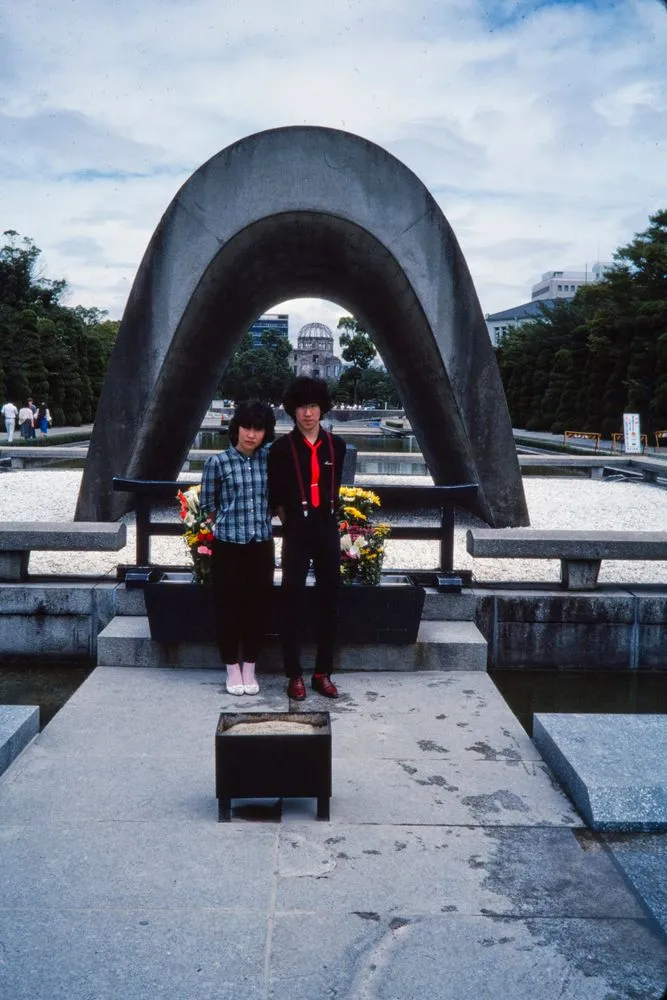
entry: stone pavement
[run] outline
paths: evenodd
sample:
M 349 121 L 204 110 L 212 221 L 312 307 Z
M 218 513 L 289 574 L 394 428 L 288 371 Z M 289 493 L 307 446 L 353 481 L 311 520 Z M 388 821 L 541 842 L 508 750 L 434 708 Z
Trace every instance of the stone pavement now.
M 667 982 L 667 940 L 600 836 L 587 831 L 487 675 L 474 673 L 342 674 L 337 703 L 311 695 L 300 708 L 331 711 L 334 755 L 331 822 L 315 821 L 315 800 L 285 800 L 281 813 L 255 803 L 238 803 L 231 824 L 218 824 L 214 786 L 214 733 L 220 710 L 289 710 L 281 678 L 265 678 L 259 698 L 228 697 L 220 671 L 98 667 L 55 718 L 0 778 L 0 996 L 5 1000 L 173 1000 L 358 998 L 362 1000 L 528 1000 L 659 1000 Z M 645 836 L 619 844 L 625 873 L 647 878 L 642 859 L 660 854 L 665 842 Z

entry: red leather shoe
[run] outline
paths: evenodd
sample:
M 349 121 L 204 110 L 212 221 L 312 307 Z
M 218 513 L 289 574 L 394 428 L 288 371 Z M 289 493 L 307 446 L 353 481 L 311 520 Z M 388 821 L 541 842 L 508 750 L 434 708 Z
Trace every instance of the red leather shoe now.
M 330 698 L 338 698 L 338 691 L 328 675 L 320 674 L 314 674 L 311 683 L 313 690 L 325 697 Z
M 287 693 L 289 698 L 296 701 L 303 701 L 306 697 L 306 689 L 302 676 L 288 678 Z

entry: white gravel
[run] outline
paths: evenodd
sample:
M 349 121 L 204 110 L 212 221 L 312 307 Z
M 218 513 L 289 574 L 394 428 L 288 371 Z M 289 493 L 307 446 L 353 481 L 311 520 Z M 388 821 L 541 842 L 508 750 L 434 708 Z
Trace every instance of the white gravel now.
M 551 477 L 526 477 L 524 483 L 532 527 L 562 529 L 664 530 L 667 523 L 667 490 L 649 484 Z M 73 518 L 82 472 L 78 470 L 26 470 L 0 474 L 0 519 L 7 521 L 33 520 L 46 521 L 67 521 Z M 463 512 L 457 520 L 455 543 L 455 566 L 459 569 L 472 569 L 478 581 L 558 581 L 559 563 L 551 560 L 522 560 L 472 559 L 465 550 L 465 531 L 470 525 L 483 523 Z M 114 575 L 117 563 L 134 563 L 135 527 L 134 514 L 123 517 L 128 527 L 128 545 L 118 553 L 67 553 L 33 552 L 30 561 L 30 573 L 37 574 Z M 599 582 L 632 583 L 667 583 L 667 562 L 607 562 L 602 563 Z M 438 542 L 388 541 L 385 568 L 433 568 L 438 562 Z M 184 563 L 188 560 L 184 544 L 178 537 L 152 537 L 151 556 L 153 562 L 172 564 Z M 430 477 L 361 477 L 357 479 L 358 484 L 380 483 L 431 484 Z M 173 515 L 177 519 L 177 504 L 174 500 Z

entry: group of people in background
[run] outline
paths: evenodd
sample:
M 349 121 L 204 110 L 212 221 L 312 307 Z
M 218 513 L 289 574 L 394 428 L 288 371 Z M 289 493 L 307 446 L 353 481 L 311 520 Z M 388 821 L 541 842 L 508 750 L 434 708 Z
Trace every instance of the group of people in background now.
M 290 384 L 283 399 L 285 410 L 295 424 L 291 432 L 273 443 L 275 420 L 271 406 L 259 400 L 249 400 L 237 406 L 229 426 L 230 448 L 208 459 L 202 476 L 201 506 L 213 525 L 212 568 L 219 652 L 227 671 L 226 686 L 230 695 L 258 694 L 259 686 L 254 668 L 266 628 L 266 617 L 271 599 L 274 571 L 274 546 L 271 523 L 275 514 L 283 525 L 280 624 L 283 663 L 289 697 L 300 702 L 307 696 L 301 659 L 301 641 L 306 623 L 305 587 L 311 563 L 315 574 L 315 616 L 316 655 L 311 687 L 329 699 L 339 696 L 332 679 L 336 627 L 340 562 L 338 523 L 338 499 L 346 446 L 343 439 L 322 428 L 321 421 L 332 405 L 326 381 L 301 375 Z
M 19 410 L 12 401 L 6 402 L 0 410 L 4 419 L 5 427 L 9 444 L 13 442 L 15 430 L 19 430 L 22 438 L 26 440 L 37 437 L 36 433 L 39 429 L 41 437 L 46 437 L 52 420 L 50 412 L 44 401 L 38 407 L 29 396 L 26 402 Z

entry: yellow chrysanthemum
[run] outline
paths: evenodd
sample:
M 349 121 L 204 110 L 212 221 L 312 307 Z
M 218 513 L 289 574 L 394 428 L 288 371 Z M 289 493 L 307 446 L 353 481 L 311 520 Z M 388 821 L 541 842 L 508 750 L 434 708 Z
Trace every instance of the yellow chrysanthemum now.
M 362 520 L 367 520 L 366 516 L 357 508 L 353 506 L 345 506 L 343 510 L 347 517 L 353 517 Z

